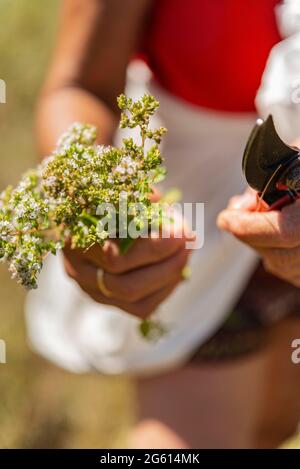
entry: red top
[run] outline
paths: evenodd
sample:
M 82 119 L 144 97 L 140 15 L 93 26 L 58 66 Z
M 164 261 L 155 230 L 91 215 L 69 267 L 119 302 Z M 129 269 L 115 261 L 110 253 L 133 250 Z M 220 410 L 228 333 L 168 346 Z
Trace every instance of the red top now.
M 156 0 L 143 51 L 146 55 L 146 59 L 156 78 L 169 92 L 196 105 L 219 110 L 238 112 L 254 111 L 254 100 L 270 50 L 280 39 L 276 24 L 274 9 L 279 0 Z

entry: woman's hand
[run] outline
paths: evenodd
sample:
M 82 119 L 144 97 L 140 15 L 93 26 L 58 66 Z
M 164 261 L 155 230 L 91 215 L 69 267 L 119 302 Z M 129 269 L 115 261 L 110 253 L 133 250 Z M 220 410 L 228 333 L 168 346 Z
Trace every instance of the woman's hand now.
M 107 240 L 103 248 L 95 246 L 86 252 L 80 250 L 64 249 L 64 263 L 67 274 L 78 283 L 85 292 L 97 302 L 116 306 L 140 318 L 144 318 L 151 314 L 161 302 L 167 298 L 183 278 L 182 271 L 188 260 L 189 252 L 185 246 L 186 241 L 193 239 L 185 236 L 177 237 L 174 230 L 170 238 L 163 238 L 157 235 L 147 238 L 139 238 L 134 242 L 125 255 L 120 254 L 118 243 L 112 240 Z M 110 292 L 109 296 L 105 295 L 99 288 L 97 280 L 97 268 L 104 269 L 103 279 L 104 287 Z M 176 226 L 178 231 L 178 222 Z
M 296 286 L 300 287 L 300 200 L 284 208 L 280 211 L 260 212 L 254 211 L 256 204 L 256 193 L 251 190 L 247 190 L 243 195 L 232 198 L 229 202 L 228 208 L 220 213 L 217 222 L 218 226 L 222 229 L 231 233 L 243 242 L 255 249 L 261 256 L 266 270 L 276 276 Z

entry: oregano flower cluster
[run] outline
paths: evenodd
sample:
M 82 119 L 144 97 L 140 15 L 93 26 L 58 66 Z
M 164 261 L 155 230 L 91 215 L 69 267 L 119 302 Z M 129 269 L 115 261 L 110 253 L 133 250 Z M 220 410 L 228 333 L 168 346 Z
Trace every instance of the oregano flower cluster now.
M 54 152 L 36 168 L 27 172 L 15 187 L 10 186 L 0 195 L 0 260 L 7 262 L 13 278 L 29 289 L 36 288 L 38 275 L 48 254 L 54 254 L 68 242 L 72 248 L 88 249 L 95 244 L 103 245 L 108 237 L 119 237 L 118 227 L 115 233 L 111 233 L 107 223 L 101 223 L 105 215 L 99 214 L 98 207 L 104 204 L 111 204 L 119 217 L 119 203 L 122 198 L 126 198 L 128 210 L 131 214 L 126 223 L 133 220 L 141 224 L 140 214 L 130 209 L 138 203 L 144 207 L 144 216 L 151 222 L 152 213 L 150 207 L 149 195 L 152 191 L 151 186 L 163 178 L 166 170 L 161 166 L 162 158 L 158 147 L 166 128 L 150 129 L 150 119 L 160 104 L 153 96 L 145 95 L 136 102 L 122 94 L 117 101 L 121 112 L 120 128 L 139 128 L 140 137 L 138 142 L 130 138 L 124 138 L 120 147 L 96 145 L 96 128 L 88 124 L 74 123 L 60 139 Z M 130 236 L 126 237 L 122 240 L 124 251 L 131 241 Z M 147 151 L 145 146 L 147 141 L 153 142 Z

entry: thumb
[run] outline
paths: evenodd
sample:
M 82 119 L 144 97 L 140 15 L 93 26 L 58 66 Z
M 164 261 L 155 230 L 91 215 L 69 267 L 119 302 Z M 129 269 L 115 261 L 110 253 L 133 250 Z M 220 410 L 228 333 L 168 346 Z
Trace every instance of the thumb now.
M 255 209 L 257 205 L 257 192 L 252 189 L 248 188 L 242 195 L 235 196 L 230 199 L 227 209 L 234 210 L 244 210 L 251 211 L 255 210 Z

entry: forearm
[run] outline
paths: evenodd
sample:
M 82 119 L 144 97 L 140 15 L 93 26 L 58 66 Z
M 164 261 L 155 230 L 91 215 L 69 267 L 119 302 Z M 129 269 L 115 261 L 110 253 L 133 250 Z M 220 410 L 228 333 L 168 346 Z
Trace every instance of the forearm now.
M 58 138 L 68 127 L 74 121 L 93 124 L 98 128 L 98 142 L 106 144 L 111 143 L 118 121 L 118 117 L 112 109 L 97 97 L 83 88 L 71 87 L 62 87 L 42 95 L 38 103 L 36 117 L 36 132 L 39 155 L 42 157 L 49 155 L 54 148 Z
M 62 3 L 60 26 L 52 60 L 47 75 L 41 97 L 38 103 L 36 124 L 38 148 L 41 156 L 49 154 L 53 149 L 59 136 L 65 131 L 72 122 L 77 121 L 96 125 L 98 132 L 98 142 L 106 144 L 111 142 L 118 120 L 116 98 L 124 91 L 127 65 L 139 45 L 146 16 L 154 0 L 65 0 Z

